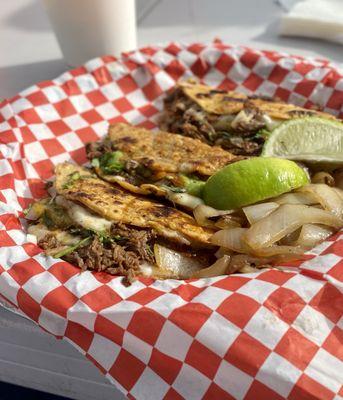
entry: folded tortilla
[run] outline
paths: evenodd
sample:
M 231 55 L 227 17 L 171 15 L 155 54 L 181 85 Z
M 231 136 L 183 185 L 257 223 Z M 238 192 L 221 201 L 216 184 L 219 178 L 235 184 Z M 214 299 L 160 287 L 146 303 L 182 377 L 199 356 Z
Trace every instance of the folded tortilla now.
M 85 206 L 94 212 L 111 221 L 117 223 L 128 224 L 142 228 L 150 228 L 154 230 L 161 236 L 181 244 L 209 245 L 208 239 L 213 232 L 202 227 L 198 226 L 192 217 L 174 208 L 153 201 L 144 197 L 139 197 L 128 192 L 119 187 L 115 187 L 93 175 L 87 170 L 81 167 L 67 163 L 56 166 L 56 192 L 69 200 L 75 201 Z
M 228 164 L 239 159 L 228 152 L 217 146 L 212 147 L 196 139 L 190 138 L 161 131 L 155 132 L 143 128 L 122 124 L 110 125 L 108 136 L 103 142 L 88 144 L 87 149 L 88 158 L 91 160 L 97 174 L 104 180 L 117 183 L 129 191 L 145 195 L 152 194 L 159 196 L 185 199 L 188 194 L 197 196 L 207 178 Z
M 160 121 L 160 127 L 169 131 L 199 139 L 211 145 L 218 145 L 234 154 L 247 155 L 259 155 L 268 132 L 283 121 L 304 116 L 318 116 L 330 119 L 336 119 L 331 115 L 320 111 L 307 109 L 263 96 L 250 96 L 242 93 L 217 89 L 190 80 L 178 83 L 165 100 L 165 109 Z
M 87 169 L 67 163 L 56 166 L 55 196 L 34 204 L 36 217 L 34 223 L 29 229 L 29 233 L 36 235 L 39 245 L 44 248 L 47 254 L 63 258 L 79 266 L 83 269 L 101 270 L 114 274 L 126 275 L 130 279 L 137 275 L 146 275 L 165 278 L 187 278 L 200 269 L 209 265 L 214 257 L 214 250 L 208 239 L 214 233 L 211 229 L 200 227 L 192 217 L 174 208 L 150 200 L 145 197 L 135 195 L 100 179 Z

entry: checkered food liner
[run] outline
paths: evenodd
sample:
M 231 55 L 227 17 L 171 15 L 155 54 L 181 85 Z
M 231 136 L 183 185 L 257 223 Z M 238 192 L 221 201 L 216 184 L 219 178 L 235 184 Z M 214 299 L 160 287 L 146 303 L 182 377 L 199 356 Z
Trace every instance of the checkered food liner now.
M 141 279 L 129 287 L 123 287 L 120 278 L 101 273 L 84 272 L 62 260 L 46 257 L 26 234 L 22 211 L 33 199 L 44 195 L 43 180 L 51 177 L 53 166 L 64 161 L 85 162 L 84 144 L 105 135 L 109 123 L 122 121 L 151 128 L 156 127 L 156 118 L 163 105 L 164 94 L 180 79 L 196 76 L 209 85 L 278 97 L 303 106 L 319 105 L 326 111 L 343 117 L 343 86 L 342 69 L 324 60 L 305 59 L 275 52 L 228 46 L 218 41 L 209 45 L 198 44 L 184 45 L 172 43 L 162 47 L 147 47 L 115 59 L 109 56 L 95 59 L 50 81 L 41 82 L 23 91 L 12 99 L 0 103 L 0 293 L 2 297 L 48 332 L 71 343 L 97 366 L 108 379 L 131 399 L 255 399 L 343 399 L 343 295 L 343 236 L 339 233 L 314 249 L 302 263 L 295 263 L 284 270 L 263 270 L 257 273 L 186 281 Z

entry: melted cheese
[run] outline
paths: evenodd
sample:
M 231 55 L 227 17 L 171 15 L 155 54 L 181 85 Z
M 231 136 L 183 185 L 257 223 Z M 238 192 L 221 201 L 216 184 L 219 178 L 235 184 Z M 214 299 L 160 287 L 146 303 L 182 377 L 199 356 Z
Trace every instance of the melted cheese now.
M 71 201 L 67 200 L 61 196 L 56 196 L 56 203 L 66 209 L 69 216 L 75 223 L 86 229 L 92 230 L 98 232 L 102 232 L 107 231 L 110 229 L 112 222 L 105 219 L 92 213 L 85 208 Z
M 59 230 L 50 230 L 44 225 L 40 223 L 38 224 L 29 226 L 28 229 L 28 239 L 30 239 L 29 236 L 33 235 L 36 239 L 36 243 L 43 239 L 47 234 L 52 235 L 56 237 L 56 238 L 61 244 L 66 245 L 71 245 L 75 244 L 82 239 L 81 238 L 81 237 L 76 235 L 72 235 L 67 232 Z
M 191 195 L 187 193 L 175 193 L 171 191 L 168 191 L 166 198 L 168 199 L 174 203 L 175 203 L 184 207 L 192 210 L 201 204 L 204 204 L 203 200 L 198 197 Z

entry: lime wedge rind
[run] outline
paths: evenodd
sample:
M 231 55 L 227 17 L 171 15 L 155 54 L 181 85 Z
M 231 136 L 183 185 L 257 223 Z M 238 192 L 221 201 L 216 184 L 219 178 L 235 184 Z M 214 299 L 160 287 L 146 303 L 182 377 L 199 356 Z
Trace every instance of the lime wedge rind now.
M 309 182 L 306 172 L 293 161 L 277 158 L 266 158 L 258 157 L 239 161 L 228 165 L 209 178 L 204 187 L 203 192 L 204 203 L 218 209 L 235 209 L 274 197 L 305 185 Z

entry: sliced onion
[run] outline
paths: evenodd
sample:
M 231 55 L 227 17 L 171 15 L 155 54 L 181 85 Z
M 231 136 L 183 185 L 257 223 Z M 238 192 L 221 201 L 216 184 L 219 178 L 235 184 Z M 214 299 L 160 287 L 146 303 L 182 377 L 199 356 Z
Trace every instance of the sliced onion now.
M 282 204 L 295 204 L 312 205 L 318 203 L 314 197 L 314 196 L 309 193 L 302 193 L 297 192 L 293 193 L 287 193 L 282 195 L 272 200 L 275 202 L 281 205 Z
M 210 220 L 208 218 L 226 215 L 230 214 L 234 212 L 233 210 L 218 210 L 209 206 L 202 204 L 200 204 L 195 208 L 193 212 L 195 219 L 200 226 L 213 227 L 215 226 L 215 222 Z
M 179 252 L 160 245 L 155 243 L 154 248 L 154 253 L 157 265 L 161 270 L 170 272 L 170 274 L 176 278 L 181 279 L 189 278 L 197 271 L 205 267 L 201 263 L 198 258 L 185 255 Z
M 224 256 L 225 255 L 232 255 L 234 252 L 228 249 L 223 248 L 225 247 L 221 247 L 216 251 L 215 256 L 218 259 Z
M 309 193 L 315 197 L 318 203 L 320 203 L 324 209 L 330 211 L 335 215 L 340 218 L 343 216 L 343 201 L 334 189 L 325 184 L 308 184 L 297 190 L 300 192 L 305 193 Z
M 231 215 L 225 215 L 221 217 L 220 217 L 218 221 L 214 222 L 214 226 L 217 228 L 224 229 L 230 229 L 238 227 L 241 227 L 241 225 L 243 222 L 241 218 Z
M 203 205 L 204 202 L 201 198 L 191 195 L 187 193 L 175 193 L 171 191 L 168 191 L 166 197 L 172 202 L 192 210 L 196 209 L 199 206 Z
M 265 202 L 267 203 L 262 203 L 246 207 L 243 208 L 243 211 L 251 225 L 255 223 L 268 215 L 277 208 L 279 207 L 279 204 L 275 202 Z
M 235 255 L 231 257 L 230 265 L 227 271 L 228 272 L 233 273 L 238 271 L 241 272 L 256 272 L 257 268 L 266 267 L 270 266 L 269 263 L 270 261 L 267 259 L 254 257 L 250 255 L 246 254 L 238 254 L 240 255 Z
M 333 234 L 333 230 L 325 226 L 319 225 L 309 224 L 305 224 L 301 229 L 298 239 L 293 244 L 307 248 L 311 248 L 315 246 L 326 239 Z
M 213 264 L 210 267 L 204 268 L 199 271 L 195 272 L 192 276 L 192 278 L 200 278 L 213 277 L 223 275 L 226 273 L 226 270 L 230 263 L 230 256 L 226 255 L 225 255 L 219 259 Z
M 164 270 L 158 267 L 152 265 L 148 263 L 145 262 L 140 264 L 140 270 L 143 276 L 151 277 L 159 279 L 170 279 L 177 278 L 173 275 L 172 271 L 166 270 Z
M 284 204 L 270 214 L 253 225 L 244 233 L 244 241 L 254 250 L 270 246 L 278 241 L 290 233 L 293 232 L 305 224 L 310 223 L 322 224 L 328 226 L 338 229 L 343 226 L 343 221 L 331 213 L 327 211 L 303 205 L 298 205 Z
M 301 229 L 301 228 L 298 229 L 288 234 L 282 238 L 279 242 L 279 244 L 284 245 L 294 245 L 295 242 L 299 236 Z
M 235 131 L 240 125 L 246 126 L 250 125 L 254 115 L 249 113 L 248 113 L 246 109 L 242 109 L 235 117 L 231 123 L 231 129 L 232 127 Z
M 243 273 L 254 273 L 259 272 L 259 269 L 251 266 L 247 264 L 248 265 L 244 265 L 236 272 Z M 266 266 L 266 267 L 267 268 L 269 265 Z
M 335 190 L 335 191 L 343 201 L 343 190 L 337 187 L 334 187 L 333 190 Z
M 312 183 L 315 184 L 325 184 L 331 186 L 335 186 L 335 180 L 332 175 L 331 175 L 327 172 L 321 171 L 323 172 L 319 172 L 315 173 L 311 180 Z
M 210 239 L 211 243 L 239 253 L 246 253 L 250 250 L 246 243 L 242 239 L 243 235 L 247 232 L 248 228 L 235 228 L 231 229 L 227 229 L 221 230 L 213 234 Z
M 300 255 L 304 254 L 305 250 L 303 248 L 295 246 L 275 245 L 274 245 L 260 249 L 254 250 L 254 254 L 261 257 L 271 257 L 283 255 Z

